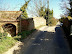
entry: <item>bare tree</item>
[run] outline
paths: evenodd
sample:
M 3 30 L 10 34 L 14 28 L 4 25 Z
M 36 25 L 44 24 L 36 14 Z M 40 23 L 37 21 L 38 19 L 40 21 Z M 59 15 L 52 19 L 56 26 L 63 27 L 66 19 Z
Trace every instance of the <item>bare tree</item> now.
M 39 16 L 39 11 L 41 7 L 42 7 L 46 8 L 48 5 L 47 0 L 31 0 L 29 4 L 27 9 L 29 13 L 30 14 L 34 16 Z
M 61 8 L 60 9 L 62 10 L 63 14 L 60 15 L 64 16 L 68 16 L 69 10 L 68 11 L 69 7 L 70 9 L 69 0 L 61 0 L 60 6 Z

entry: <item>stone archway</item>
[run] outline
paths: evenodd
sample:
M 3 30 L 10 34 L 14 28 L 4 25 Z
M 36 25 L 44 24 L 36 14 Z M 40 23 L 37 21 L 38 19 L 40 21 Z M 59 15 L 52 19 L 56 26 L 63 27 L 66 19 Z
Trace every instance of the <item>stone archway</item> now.
M 7 32 L 12 36 L 16 36 L 16 26 L 15 25 L 10 23 L 7 23 L 2 26 L 4 31 Z

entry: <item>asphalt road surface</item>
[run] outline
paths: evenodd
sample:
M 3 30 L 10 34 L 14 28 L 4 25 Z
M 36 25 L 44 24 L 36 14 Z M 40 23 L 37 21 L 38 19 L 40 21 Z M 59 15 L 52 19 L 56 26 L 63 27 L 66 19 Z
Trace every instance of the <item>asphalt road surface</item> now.
M 32 37 L 31 36 L 27 42 L 26 40 L 27 45 L 26 43 L 23 47 L 20 48 L 22 48 L 19 53 L 20 54 L 70 54 L 70 50 L 67 40 L 63 37 L 65 36 L 63 32 L 62 28 L 58 27 L 60 26 L 54 27 L 46 27 L 48 26 L 44 27 L 41 29 L 37 31 L 39 32 L 36 32 Z

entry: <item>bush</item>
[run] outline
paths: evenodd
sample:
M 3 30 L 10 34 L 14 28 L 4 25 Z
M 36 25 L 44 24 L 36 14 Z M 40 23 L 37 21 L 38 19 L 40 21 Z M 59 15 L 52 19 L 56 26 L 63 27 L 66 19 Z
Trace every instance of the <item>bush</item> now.
M 20 40 L 24 39 L 25 38 L 29 35 L 34 31 L 36 30 L 34 29 L 30 31 L 26 30 L 28 31 L 24 31 L 18 34 L 18 36 L 21 36 Z
M 54 18 L 50 18 L 52 19 L 49 19 L 48 25 L 51 26 L 55 26 L 57 22 L 58 21 Z

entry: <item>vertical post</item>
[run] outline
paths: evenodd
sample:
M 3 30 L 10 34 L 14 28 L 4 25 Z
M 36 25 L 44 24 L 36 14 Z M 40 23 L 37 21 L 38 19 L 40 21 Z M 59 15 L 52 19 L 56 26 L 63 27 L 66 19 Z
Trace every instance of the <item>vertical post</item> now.
M 48 11 L 48 23 L 49 21 L 49 9 Z M 49 8 L 49 0 L 48 1 L 48 10 Z
M 48 9 L 49 7 L 49 0 L 48 1 Z
M 21 31 L 21 15 L 20 17 L 20 33 Z

